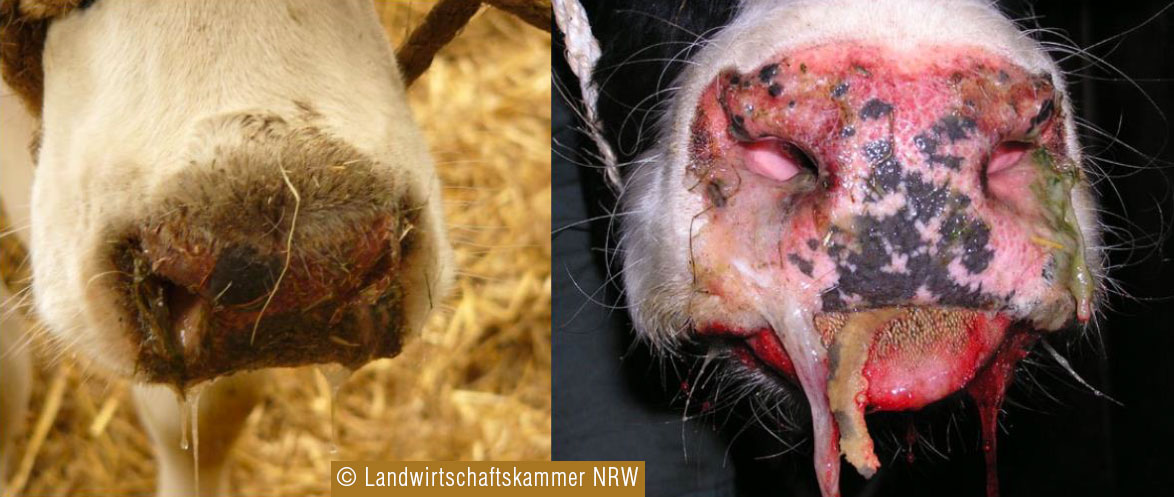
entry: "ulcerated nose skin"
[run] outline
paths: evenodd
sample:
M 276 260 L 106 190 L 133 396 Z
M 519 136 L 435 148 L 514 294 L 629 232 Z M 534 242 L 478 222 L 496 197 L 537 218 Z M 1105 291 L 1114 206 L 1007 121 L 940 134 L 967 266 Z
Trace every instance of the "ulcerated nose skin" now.
M 1066 159 L 1062 126 L 1055 125 L 1059 104 L 1050 77 L 1031 74 L 985 51 L 952 47 L 920 47 L 916 53 L 893 53 L 891 49 L 835 43 L 784 54 L 749 72 L 725 71 L 702 94 L 691 129 L 690 170 L 709 208 L 696 228 L 694 250 L 701 254 L 697 278 L 703 294 L 739 298 L 724 274 L 740 274 L 761 280 L 774 278 L 776 288 L 807 288 L 813 305 L 826 312 L 907 304 L 992 309 L 1007 306 L 1047 306 L 1046 315 L 1030 317 L 1048 329 L 1057 327 L 1077 310 L 1086 318 L 1090 291 L 1082 241 L 1069 198 L 1072 186 L 1080 180 L 1077 166 Z
M 226 240 L 226 234 L 171 218 L 145 229 L 119 249 L 115 264 L 124 272 L 127 305 L 138 322 L 131 337 L 141 343 L 139 367 L 151 381 L 187 385 L 242 369 L 333 362 L 356 367 L 373 358 L 396 355 L 401 347 L 403 291 L 398 280 L 404 275 L 400 263 L 413 244 L 410 213 L 396 211 L 372 216 L 365 222 L 326 229 L 307 225 L 306 230 L 348 233 L 338 239 L 293 236 L 288 246 L 258 229 L 255 240 Z

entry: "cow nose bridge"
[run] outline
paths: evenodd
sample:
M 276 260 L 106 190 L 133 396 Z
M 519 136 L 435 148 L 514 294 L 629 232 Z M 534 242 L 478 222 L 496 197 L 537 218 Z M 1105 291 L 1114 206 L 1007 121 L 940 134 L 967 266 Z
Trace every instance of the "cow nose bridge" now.
M 844 195 L 832 195 L 832 199 L 842 199 L 850 209 L 862 210 L 877 203 L 883 211 L 898 206 L 908 206 L 910 215 L 924 222 L 949 210 L 967 209 L 982 202 L 984 194 L 984 177 L 993 148 L 991 139 L 962 131 L 973 128 L 973 120 L 965 117 L 948 116 L 948 120 L 957 131 L 936 133 L 933 128 L 914 134 L 875 134 L 873 139 L 847 143 L 833 155 L 820 158 L 827 164 L 825 174 L 834 178 L 830 183 L 844 189 Z

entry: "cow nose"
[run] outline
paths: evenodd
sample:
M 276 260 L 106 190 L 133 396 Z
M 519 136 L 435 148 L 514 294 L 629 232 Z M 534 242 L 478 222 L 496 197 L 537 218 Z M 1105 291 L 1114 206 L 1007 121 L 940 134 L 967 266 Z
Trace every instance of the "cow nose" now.
M 305 147 L 251 142 L 240 148 L 221 147 L 207 162 L 194 162 L 172 178 L 158 205 L 143 216 L 115 250 L 115 265 L 120 271 L 126 311 L 141 343 L 138 363 L 149 381 L 186 385 L 243 369 L 333 362 L 356 368 L 373 358 L 396 356 L 405 327 L 404 307 L 423 267 L 407 272 L 403 261 L 416 251 L 434 249 L 425 234 L 427 203 L 396 182 L 396 175 L 360 153 L 315 135 Z M 286 148 L 279 155 L 269 149 L 278 146 Z
M 151 380 L 184 385 L 243 369 L 334 362 L 356 367 L 376 357 L 389 357 L 398 354 L 403 328 L 402 309 L 404 296 L 402 259 L 415 243 L 414 221 L 411 210 L 399 208 L 357 214 L 322 210 L 314 218 L 271 225 L 244 213 L 235 226 L 204 225 L 190 214 L 159 218 L 143 226 L 122 248 L 121 262 L 130 313 L 136 316 L 142 344 L 139 361 Z M 246 223 L 256 224 L 252 231 L 239 229 Z

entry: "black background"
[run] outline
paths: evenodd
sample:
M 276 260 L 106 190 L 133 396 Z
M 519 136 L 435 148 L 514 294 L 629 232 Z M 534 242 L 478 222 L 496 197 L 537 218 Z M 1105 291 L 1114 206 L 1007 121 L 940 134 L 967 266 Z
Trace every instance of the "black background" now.
M 1111 179 L 1097 183 L 1108 231 L 1110 274 L 1130 297 L 1110 296 L 1098 332 L 1051 342 L 1087 381 L 1120 402 L 1120 406 L 1092 394 L 1063 373 L 1054 360 L 1037 354 L 1029 367 L 1034 380 L 1023 379 L 1013 386 L 999 441 L 1001 490 L 1003 496 L 1125 496 L 1174 495 L 1174 280 L 1174 169 L 1174 8 L 1146 22 L 1169 5 L 1168 1 L 1003 1 L 1008 12 L 1039 17 L 1030 23 L 1061 31 L 1103 62 L 1095 64 L 1076 56 L 1063 61 L 1078 115 L 1121 142 L 1082 129 L 1082 144 Z M 553 452 L 554 459 L 648 460 L 647 495 L 817 495 L 808 444 L 788 454 L 769 458 L 785 448 L 769 434 L 756 428 L 737 434 L 743 423 L 711 417 L 682 422 L 678 375 L 649 358 L 648 351 L 633 341 L 625 312 L 604 306 L 615 302 L 616 290 L 605 285 L 604 259 L 608 220 L 582 221 L 605 214 L 610 202 L 596 170 L 575 166 L 583 140 L 564 102 L 557 95 L 554 103 L 553 204 L 554 253 Z M 866 483 L 844 465 L 843 495 L 986 495 L 976 419 L 969 409 L 950 409 L 939 417 L 933 434 L 943 457 L 921 449 L 912 465 L 902 458 L 882 461 L 882 472 Z M 556 86 L 565 89 L 576 86 L 555 46 Z M 1042 38 L 1061 42 L 1054 33 Z

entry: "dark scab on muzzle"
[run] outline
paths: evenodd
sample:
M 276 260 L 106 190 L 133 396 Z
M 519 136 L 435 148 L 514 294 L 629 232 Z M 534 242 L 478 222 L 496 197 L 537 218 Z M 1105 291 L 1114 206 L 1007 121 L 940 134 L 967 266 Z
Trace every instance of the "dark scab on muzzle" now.
M 890 114 L 893 109 L 892 105 L 879 99 L 874 98 L 865 103 L 859 112 L 860 120 L 868 120 L 879 119 Z

